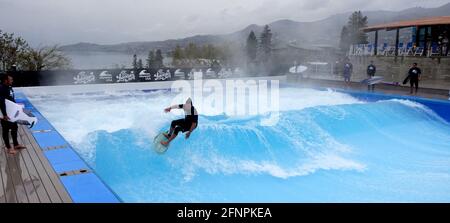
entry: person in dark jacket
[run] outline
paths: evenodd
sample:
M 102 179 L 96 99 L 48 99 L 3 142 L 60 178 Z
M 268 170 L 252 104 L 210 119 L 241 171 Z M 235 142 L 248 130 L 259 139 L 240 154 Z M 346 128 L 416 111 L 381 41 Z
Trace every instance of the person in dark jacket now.
M 419 82 L 421 78 L 421 69 L 417 67 L 417 63 L 413 63 L 413 64 L 409 71 L 408 70 L 408 75 L 410 83 L 410 94 L 413 94 L 414 85 L 415 87 L 415 92 L 414 92 L 416 95 L 419 87 Z
M 370 61 L 370 65 L 367 68 L 367 74 L 368 78 L 371 78 L 375 76 L 376 71 L 376 67 L 373 63 L 373 61 Z M 375 85 L 376 84 L 370 84 L 372 85 L 368 85 L 368 91 L 372 91 L 373 93 Z
M 2 127 L 2 136 L 7 150 L 9 154 L 16 154 L 17 150 L 26 148 L 18 143 L 17 136 L 18 125 L 14 122 L 10 122 L 8 116 L 6 112 L 6 106 L 5 101 L 6 99 L 15 102 L 14 91 L 12 87 L 13 82 L 13 78 L 10 74 L 5 74 L 1 76 L 0 95 L 0 109 L 2 113 L 3 117 L 0 122 Z M 11 147 L 9 140 L 9 134 L 10 130 L 12 138 L 14 147 Z

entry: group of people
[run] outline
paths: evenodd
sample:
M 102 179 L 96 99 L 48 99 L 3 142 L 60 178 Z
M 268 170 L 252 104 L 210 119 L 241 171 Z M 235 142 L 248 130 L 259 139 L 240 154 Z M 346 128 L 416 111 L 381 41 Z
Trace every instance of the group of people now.
M 402 84 L 407 84 L 408 80 L 410 83 L 410 94 L 417 94 L 419 86 L 419 81 L 421 80 L 421 76 L 422 72 L 417 63 L 413 63 L 409 70 L 405 79 Z M 344 60 L 342 72 L 344 80 L 346 87 L 350 87 L 350 81 L 353 71 L 353 66 L 348 57 L 347 56 Z M 373 61 L 370 61 L 370 63 L 367 67 L 366 74 L 367 72 L 367 78 L 372 78 L 376 75 L 377 69 Z M 368 84 L 368 91 L 372 91 L 373 92 L 375 88 L 375 84 Z

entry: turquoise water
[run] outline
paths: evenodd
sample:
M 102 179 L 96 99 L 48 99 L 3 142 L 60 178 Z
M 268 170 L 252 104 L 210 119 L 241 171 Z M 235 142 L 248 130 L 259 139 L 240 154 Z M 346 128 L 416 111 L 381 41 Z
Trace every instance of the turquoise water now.
M 98 175 L 126 202 L 450 202 L 450 125 L 426 107 L 418 103 L 397 99 L 368 103 L 363 102 L 343 93 L 290 88 L 280 90 L 280 120 L 273 126 L 262 126 L 261 121 L 266 115 L 247 116 L 211 115 L 207 107 L 200 112 L 199 127 L 187 141 L 181 135 L 173 141 L 168 151 L 162 156 L 152 150 L 153 137 L 159 132 L 167 129 L 172 119 L 180 117 L 182 113 L 164 114 L 162 110 L 173 96 L 165 92 L 141 93 L 136 92 L 120 93 L 107 93 L 95 96 L 29 96 L 30 100 L 72 145 L 77 152 L 93 167 Z M 65 106 L 65 110 L 61 111 L 60 106 Z

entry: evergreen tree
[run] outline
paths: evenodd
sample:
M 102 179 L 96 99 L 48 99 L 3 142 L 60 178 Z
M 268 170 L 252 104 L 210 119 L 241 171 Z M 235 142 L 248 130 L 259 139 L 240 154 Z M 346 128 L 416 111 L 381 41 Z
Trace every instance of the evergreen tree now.
M 198 52 L 197 46 L 193 43 L 189 43 L 186 49 L 185 50 L 185 55 L 187 59 L 194 59 L 198 58 L 199 53 Z
M 349 19 L 348 24 L 348 28 L 350 32 L 351 42 L 351 43 L 356 44 L 368 44 L 367 37 L 368 39 L 367 34 L 366 34 L 360 29 L 367 27 L 368 20 L 367 16 L 363 16 L 361 12 L 362 11 L 356 11 L 354 12 L 353 12 Z
M 133 56 L 132 68 L 135 69 L 139 68 L 138 67 L 137 60 L 137 56 L 135 53 Z
M 139 59 L 137 63 L 138 70 L 139 69 L 143 69 L 143 64 L 142 59 Z
M 271 50 L 272 44 L 272 34 L 270 29 L 268 25 L 265 25 L 263 32 L 261 34 L 260 43 L 260 47 L 259 47 L 261 55 L 261 60 L 264 62 L 268 61 L 270 57 Z
M 246 50 L 248 61 L 254 61 L 256 60 L 257 50 L 257 44 L 258 44 L 256 36 L 253 31 L 251 31 L 247 39 Z
M 149 51 L 148 57 L 146 61 L 147 62 L 147 66 L 145 66 L 149 69 L 154 68 L 155 59 L 155 55 L 154 51 Z
M 217 59 L 217 51 L 216 47 L 210 44 L 206 45 L 208 46 L 204 46 L 205 52 L 203 59 L 204 58 L 213 60 L 211 59 Z
M 155 57 L 155 65 L 157 69 L 158 67 L 158 69 L 163 67 L 163 59 L 162 52 L 159 48 L 156 52 Z
M 223 45 L 221 46 L 223 47 L 219 47 L 217 51 L 217 57 L 221 62 L 222 65 L 229 65 L 232 58 L 234 54 L 232 53 L 232 49 L 229 47 L 233 45 L 231 43 L 227 43 Z
M 183 60 L 184 58 L 184 53 L 182 48 L 181 48 L 178 44 L 172 54 L 173 62 L 174 65 L 180 65 L 182 59 Z
M 345 51 L 348 50 L 350 45 L 355 44 L 367 44 L 368 42 L 368 38 L 367 34 L 362 31 L 361 29 L 367 27 L 368 21 L 368 20 L 367 16 L 363 16 L 361 12 L 362 11 L 356 11 L 352 13 L 352 14 L 349 18 L 349 20 L 347 24 L 343 29 L 341 33 L 341 42 L 340 40 L 341 46 L 340 44 L 341 49 Z
M 199 47 L 197 58 L 211 59 L 209 54 L 208 52 L 209 48 L 208 50 L 208 45 L 204 45 L 201 47 Z

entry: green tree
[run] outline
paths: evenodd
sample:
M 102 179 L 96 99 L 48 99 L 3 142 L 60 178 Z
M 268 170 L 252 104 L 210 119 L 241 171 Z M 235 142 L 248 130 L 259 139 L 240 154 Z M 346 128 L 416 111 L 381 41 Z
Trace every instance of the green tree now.
M 251 31 L 247 39 L 246 48 L 246 50 L 248 61 L 254 61 L 256 60 L 257 50 L 257 44 L 258 44 L 256 36 L 253 31 Z
M 217 59 L 219 59 L 220 60 L 222 65 L 229 65 L 232 59 L 233 56 L 232 49 L 229 47 L 233 45 L 231 43 L 227 43 L 218 48 L 217 56 L 218 54 Z
M 173 62 L 174 65 L 176 66 L 181 65 L 181 61 L 185 58 L 183 50 L 178 44 L 172 54 Z
M 216 59 L 218 58 L 217 51 L 218 51 L 217 47 L 213 46 L 215 45 L 208 44 L 207 49 L 207 53 L 206 58 L 211 59 Z
M 14 34 L 4 33 L 0 29 L 0 70 L 7 70 L 14 64 L 18 70 L 39 71 L 43 69 L 47 70 L 56 69 L 67 69 L 71 67 L 71 63 L 69 59 L 59 51 L 57 45 L 35 48 L 29 47 L 26 41 L 20 37 L 14 37 Z
M 154 66 L 155 62 L 155 55 L 154 51 L 149 51 L 148 58 L 147 56 L 146 63 L 147 61 L 146 67 L 149 69 L 156 67 Z
M 261 33 L 260 42 L 260 46 L 261 60 L 264 62 L 268 61 L 270 57 L 272 45 L 272 34 L 270 29 L 268 25 L 265 25 L 264 28 L 263 32 Z
M 137 59 L 137 55 L 135 53 L 133 56 L 132 67 L 133 69 L 137 69 L 138 67 Z
M 138 70 L 139 69 L 143 69 L 143 64 L 142 59 L 139 59 L 137 63 Z
M 30 48 L 27 43 L 23 38 L 19 37 L 14 37 L 14 33 L 3 33 L 0 29 L 0 61 L 1 69 L 5 70 L 9 69 L 13 65 L 18 65 L 22 62 L 21 60 L 26 57 L 25 55 Z
M 156 68 L 162 68 L 163 66 L 163 59 L 164 59 L 162 55 L 162 52 L 159 48 L 156 52 L 155 57 L 155 64 Z
M 198 50 L 196 44 L 192 43 L 189 43 L 187 47 L 185 49 L 185 55 L 187 59 L 192 59 L 190 60 L 198 58 L 199 52 L 198 54 Z
M 198 58 L 201 58 L 210 59 L 208 53 L 208 45 L 203 45 L 199 50 L 198 54 Z
M 203 45 L 199 51 L 196 57 L 197 58 L 202 58 L 211 60 L 213 59 L 217 59 L 217 49 L 214 45 L 210 44 L 206 45 Z
M 58 69 L 68 69 L 71 67 L 71 63 L 69 59 L 64 55 L 58 51 L 58 46 L 54 46 L 50 47 L 43 47 L 35 49 L 29 48 L 25 54 L 22 54 L 23 58 L 21 58 L 19 64 L 22 69 L 32 71 L 40 71 L 43 69 L 47 70 Z
M 367 16 L 363 16 L 362 12 L 360 11 L 356 11 L 352 13 L 352 14 L 349 18 L 347 25 L 345 27 L 346 30 L 343 29 L 341 33 L 341 39 L 340 43 L 342 43 L 342 45 L 340 46 L 342 50 L 348 50 L 350 45 L 355 44 L 367 44 L 368 42 L 368 38 L 367 34 L 361 29 L 367 27 L 368 21 L 368 20 Z M 348 35 L 344 35 L 347 31 Z

